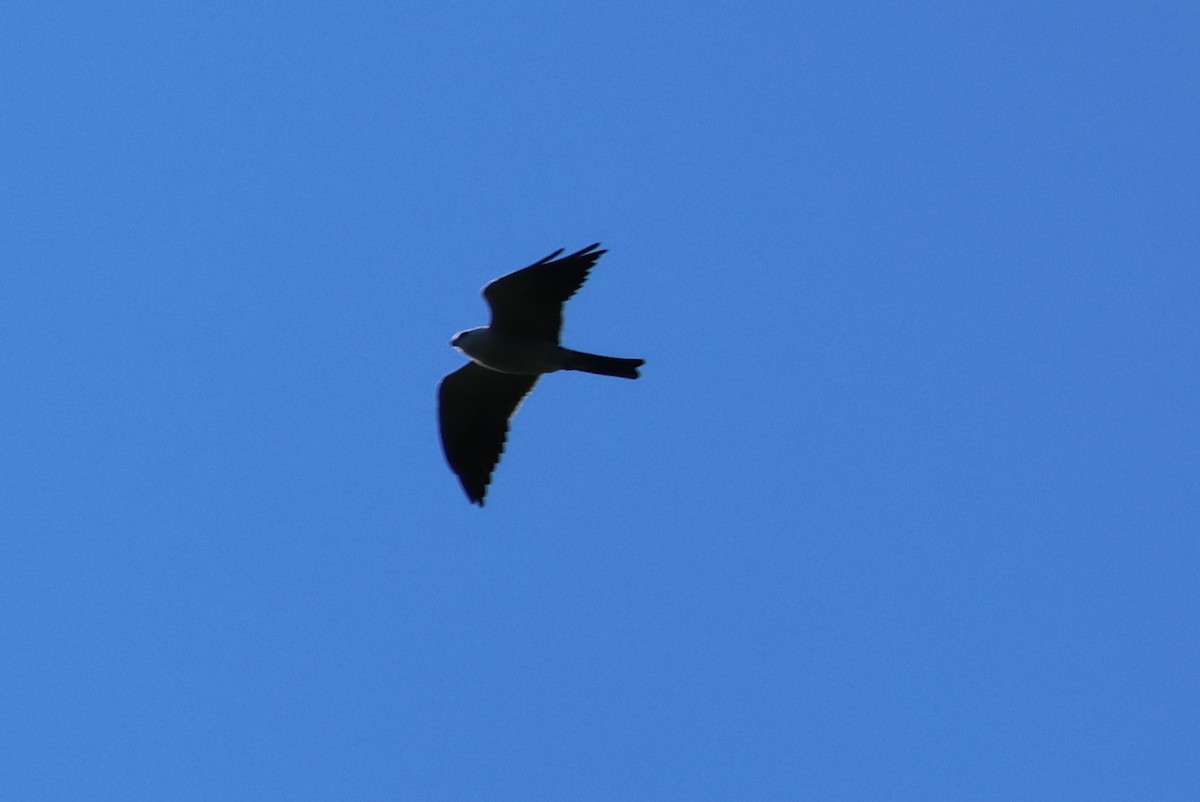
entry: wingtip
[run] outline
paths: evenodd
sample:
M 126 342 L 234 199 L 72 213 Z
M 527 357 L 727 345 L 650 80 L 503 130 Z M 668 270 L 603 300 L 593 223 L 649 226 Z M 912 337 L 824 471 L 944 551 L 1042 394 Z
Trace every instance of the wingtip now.
M 562 258 L 561 261 L 583 257 L 589 257 L 597 259 L 606 253 L 608 249 L 599 249 L 602 243 L 596 242 L 580 250 Z M 530 266 L 536 266 L 546 264 L 558 259 L 566 250 L 560 248 Z
M 539 265 L 547 263 L 553 260 L 565 251 L 561 248 L 551 253 L 542 259 L 535 263 L 535 265 Z

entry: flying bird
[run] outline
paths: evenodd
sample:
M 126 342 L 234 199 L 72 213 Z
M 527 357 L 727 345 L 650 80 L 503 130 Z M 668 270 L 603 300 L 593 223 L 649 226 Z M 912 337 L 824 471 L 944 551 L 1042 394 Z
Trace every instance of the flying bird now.
M 494 280 L 483 288 L 482 294 L 491 311 L 490 325 L 456 333 L 450 344 L 472 360 L 440 381 L 438 396 L 441 441 L 447 462 L 458 478 L 469 500 L 482 507 L 493 471 L 504 449 L 510 420 L 542 374 L 563 370 L 571 370 L 630 379 L 638 378 L 643 359 L 617 358 L 572 350 L 559 345 L 565 302 L 582 286 L 595 262 L 606 252 L 596 243 L 560 259 L 561 249 L 530 266 Z

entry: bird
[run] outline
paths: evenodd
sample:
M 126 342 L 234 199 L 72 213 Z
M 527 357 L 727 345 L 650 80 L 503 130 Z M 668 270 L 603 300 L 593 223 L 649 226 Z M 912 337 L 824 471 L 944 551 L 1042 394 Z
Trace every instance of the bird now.
M 605 252 L 598 242 L 560 259 L 561 248 L 531 265 L 489 282 L 481 292 L 490 309 L 490 324 L 456 333 L 449 343 L 471 361 L 441 379 L 438 390 L 438 412 L 441 443 L 447 463 L 458 478 L 469 501 L 483 508 L 491 477 L 505 447 L 511 418 L 542 375 L 562 369 L 637 380 L 644 359 L 604 356 L 565 348 L 560 345 L 564 303 L 582 286 L 597 261 Z

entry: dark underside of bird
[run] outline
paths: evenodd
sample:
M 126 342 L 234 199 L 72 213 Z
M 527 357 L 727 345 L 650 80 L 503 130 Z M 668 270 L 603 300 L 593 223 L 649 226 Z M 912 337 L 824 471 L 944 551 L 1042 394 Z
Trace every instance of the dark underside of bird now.
M 492 474 L 505 448 L 511 417 L 543 374 L 562 370 L 583 372 L 636 380 L 643 359 L 611 357 L 565 348 L 559 344 L 565 302 L 580 288 L 603 251 L 598 243 L 559 259 L 562 249 L 523 269 L 490 282 L 482 291 L 492 313 L 489 325 L 457 334 L 451 343 L 472 360 L 445 377 L 439 385 L 438 400 L 440 435 L 445 456 L 471 502 L 483 507 Z

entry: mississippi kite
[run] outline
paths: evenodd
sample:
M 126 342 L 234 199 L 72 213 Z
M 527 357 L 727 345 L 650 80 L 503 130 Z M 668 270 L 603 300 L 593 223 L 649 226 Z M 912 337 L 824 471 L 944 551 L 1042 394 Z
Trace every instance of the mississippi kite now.
M 491 310 L 490 325 L 457 333 L 450 343 L 472 361 L 442 379 L 438 391 L 440 434 L 445 456 L 471 502 L 482 507 L 492 473 L 503 451 L 511 417 L 542 374 L 562 370 L 572 370 L 636 380 L 644 360 L 601 356 L 560 347 L 563 304 L 581 287 L 598 258 L 605 253 L 597 243 L 561 259 L 562 249 L 527 267 L 486 284 L 482 293 Z

